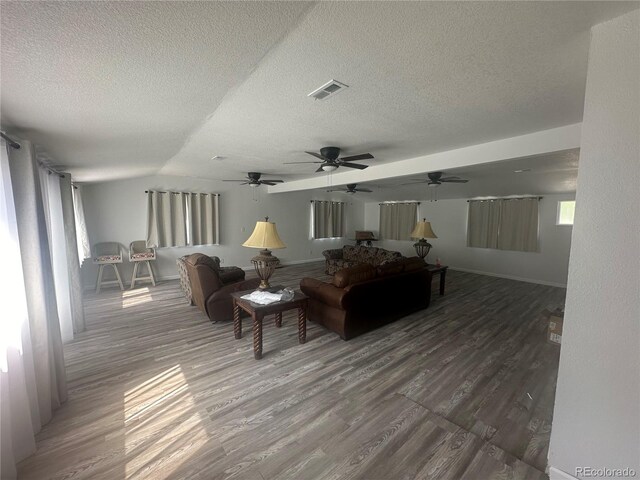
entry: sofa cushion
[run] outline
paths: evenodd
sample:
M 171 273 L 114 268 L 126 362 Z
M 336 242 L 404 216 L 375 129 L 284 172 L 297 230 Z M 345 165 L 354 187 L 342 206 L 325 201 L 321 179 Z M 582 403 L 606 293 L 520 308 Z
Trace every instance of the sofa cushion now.
M 392 262 L 388 262 L 381 265 L 377 267 L 378 275 L 382 276 L 398 274 L 404 272 L 404 266 L 403 262 L 399 261 L 394 261 Z
M 358 283 L 375 278 L 376 276 L 376 268 L 369 264 L 364 263 L 343 269 L 335 273 L 333 280 L 334 285 L 339 288 L 344 288 L 352 284 Z
M 422 269 L 426 267 L 426 263 L 420 257 L 414 256 L 415 257 L 404 258 L 399 261 L 403 263 L 405 272 L 413 271 Z
M 219 277 L 223 284 L 227 284 L 236 282 L 241 281 L 245 279 L 245 272 L 241 268 L 234 266 L 230 267 L 220 267 L 218 273 Z

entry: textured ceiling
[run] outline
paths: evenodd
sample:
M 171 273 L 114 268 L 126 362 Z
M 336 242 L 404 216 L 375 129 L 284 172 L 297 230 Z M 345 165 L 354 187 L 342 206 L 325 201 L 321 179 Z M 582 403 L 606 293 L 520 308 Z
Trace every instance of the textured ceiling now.
M 312 174 L 314 166 L 281 165 L 285 161 L 310 160 L 302 151 L 333 144 L 344 148 L 345 154 L 371 152 L 379 164 L 569 124 L 581 122 L 590 26 L 638 7 L 638 2 L 322 2 L 316 4 L 301 2 L 2 2 L 1 113 L 3 127 L 36 141 L 55 163 L 63 165 L 81 182 L 157 173 L 233 179 L 247 171 L 261 171 L 293 178 Z M 350 88 L 324 101 L 313 101 L 305 95 L 334 77 Z

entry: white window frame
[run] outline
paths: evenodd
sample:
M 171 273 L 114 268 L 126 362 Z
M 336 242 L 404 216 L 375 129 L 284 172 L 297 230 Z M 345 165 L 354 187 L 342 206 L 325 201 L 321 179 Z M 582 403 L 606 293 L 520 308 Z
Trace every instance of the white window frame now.
M 575 212 L 575 200 L 562 200 L 557 202 L 557 206 L 556 223 L 557 226 L 573 226 L 574 224 Z M 574 205 L 574 217 L 572 218 L 570 223 L 565 222 L 561 222 L 560 218 L 561 214 L 562 205 L 568 203 L 573 203 Z

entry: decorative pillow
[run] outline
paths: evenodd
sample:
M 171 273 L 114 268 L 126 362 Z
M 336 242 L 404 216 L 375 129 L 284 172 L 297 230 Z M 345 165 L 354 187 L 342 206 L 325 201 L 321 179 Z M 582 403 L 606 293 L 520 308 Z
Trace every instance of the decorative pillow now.
M 335 273 L 333 280 L 334 285 L 339 288 L 344 288 L 349 285 L 372 279 L 376 277 L 376 270 L 372 265 L 366 264 L 361 264 L 355 266 L 343 269 Z

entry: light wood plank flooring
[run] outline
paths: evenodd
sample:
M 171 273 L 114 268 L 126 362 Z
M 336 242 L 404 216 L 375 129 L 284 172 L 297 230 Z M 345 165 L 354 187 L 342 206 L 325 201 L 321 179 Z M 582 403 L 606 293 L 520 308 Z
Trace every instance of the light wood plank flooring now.
M 245 327 L 242 340 L 234 340 L 231 323 L 213 324 L 195 308 L 187 305 L 176 281 L 124 292 L 112 289 L 85 296 L 88 329 L 65 348 L 70 398 L 38 436 L 38 452 L 19 465 L 20 479 L 370 479 L 543 479 L 551 424 L 559 349 L 545 341 L 546 324 L 542 311 L 564 303 L 564 289 L 449 271 L 445 297 L 438 296 L 436 283 L 431 307 L 348 342 L 310 322 L 306 345 L 298 345 L 295 312 L 285 313 L 281 330 L 266 322 L 264 330 L 264 359 L 253 360 L 250 328 Z M 321 263 L 278 268 L 272 281 L 295 287 L 303 276 L 325 277 Z

